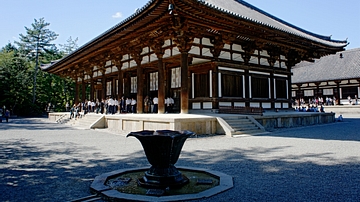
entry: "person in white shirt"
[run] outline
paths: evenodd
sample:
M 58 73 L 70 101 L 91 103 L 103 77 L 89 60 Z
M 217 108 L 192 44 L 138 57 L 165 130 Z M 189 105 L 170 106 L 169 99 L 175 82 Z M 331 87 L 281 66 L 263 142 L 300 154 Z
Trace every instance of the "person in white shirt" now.
M 131 100 L 128 98 L 127 97 L 125 102 L 126 104 L 126 112 L 129 113 L 131 112 Z
M 158 113 L 158 99 L 159 98 L 155 97 L 153 99 L 154 108 L 153 109 L 153 113 Z
M 108 105 L 109 103 L 109 112 L 110 114 L 114 114 L 114 101 L 110 96 L 109 101 Z
M 174 101 L 175 100 L 171 97 L 169 97 L 169 102 L 170 110 L 168 110 L 172 113 L 173 113 Z
M 136 103 L 137 103 L 135 99 L 133 98 L 132 97 L 131 104 L 131 111 L 132 113 L 136 113 Z
M 119 103 L 117 99 L 115 99 L 114 101 L 114 105 L 113 109 L 114 107 L 113 114 L 117 113 L 118 109 L 118 107 Z

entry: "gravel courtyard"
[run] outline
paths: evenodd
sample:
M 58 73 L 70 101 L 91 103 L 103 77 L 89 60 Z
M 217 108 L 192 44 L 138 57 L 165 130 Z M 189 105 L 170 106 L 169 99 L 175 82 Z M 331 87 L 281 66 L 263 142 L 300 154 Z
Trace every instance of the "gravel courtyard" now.
M 338 201 L 360 201 L 360 117 L 345 118 L 344 122 L 279 130 L 263 135 L 232 138 L 221 136 L 190 138 L 186 141 L 176 166 L 187 166 L 204 168 L 220 171 L 233 177 L 234 187 L 227 191 L 209 198 L 194 201 Z M 69 201 L 90 195 L 89 187 L 94 178 L 102 173 L 124 168 L 132 168 L 149 166 L 141 145 L 139 141 L 132 137 L 126 138 L 127 133 L 117 134 L 104 130 L 83 130 L 52 123 L 42 118 L 11 119 L 8 123 L 0 123 L 0 201 L 8 202 L 27 201 L 37 202 L 42 201 Z

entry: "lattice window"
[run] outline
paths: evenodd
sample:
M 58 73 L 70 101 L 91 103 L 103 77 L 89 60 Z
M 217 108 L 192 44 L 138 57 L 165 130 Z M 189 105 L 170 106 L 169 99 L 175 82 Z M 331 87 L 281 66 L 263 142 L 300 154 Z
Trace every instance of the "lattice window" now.
M 107 86 L 106 90 L 107 89 L 106 91 L 106 95 L 111 95 L 111 92 L 112 88 L 111 90 L 112 84 L 111 86 L 112 82 L 110 81 L 106 83 L 106 88 Z
M 137 93 L 137 77 L 131 77 L 131 93 Z
M 172 68 L 171 71 L 171 88 L 177 88 L 181 87 L 181 68 L 179 67 L 177 68 Z
M 309 96 L 314 96 L 314 91 L 312 90 L 304 90 L 304 96 L 308 97 Z
M 150 91 L 154 91 L 158 90 L 158 72 L 152 72 L 154 73 L 150 73 Z
M 323 89 L 323 95 L 333 95 L 333 89 Z

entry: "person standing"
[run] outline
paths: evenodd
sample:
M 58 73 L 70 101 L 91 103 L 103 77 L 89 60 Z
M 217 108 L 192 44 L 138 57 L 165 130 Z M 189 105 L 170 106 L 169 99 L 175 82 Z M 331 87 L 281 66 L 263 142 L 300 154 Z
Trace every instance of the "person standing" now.
M 8 110 L 5 111 L 5 117 L 7 123 L 10 116 L 10 111 Z
M 126 103 L 124 97 L 125 96 L 122 96 L 119 102 L 120 106 L 120 110 L 119 113 L 125 113 L 126 111 Z
M 158 99 L 159 98 L 155 97 L 153 99 L 154 108 L 153 109 L 153 113 L 158 113 Z
M 136 105 L 137 103 L 135 99 L 133 97 L 131 100 L 131 111 L 132 113 L 136 113 Z
M 174 104 L 174 99 L 171 97 L 169 97 L 169 113 L 173 113 L 174 111 L 173 112 Z
M 131 112 L 131 100 L 128 98 L 126 98 L 126 112 L 129 113 Z
M 66 112 L 69 112 L 70 108 L 70 106 L 68 102 L 66 102 L 65 109 L 66 107 Z
M 149 106 L 150 108 L 149 103 L 149 98 L 147 95 L 144 100 L 144 113 L 149 113 Z

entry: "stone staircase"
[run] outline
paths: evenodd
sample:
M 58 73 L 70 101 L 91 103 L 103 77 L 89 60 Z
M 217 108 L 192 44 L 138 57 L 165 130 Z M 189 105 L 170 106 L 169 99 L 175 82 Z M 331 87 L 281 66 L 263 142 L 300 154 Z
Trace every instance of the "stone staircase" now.
M 81 118 L 73 119 L 67 119 L 67 120 L 64 124 L 74 127 L 84 129 L 91 129 L 91 126 L 96 122 L 102 117 L 105 115 L 99 114 L 85 114 L 87 115 L 82 115 Z
M 254 119 L 250 116 L 230 116 L 221 118 L 227 123 L 230 128 L 231 135 L 232 137 L 248 135 L 253 135 L 257 134 L 266 133 L 265 128 Z

